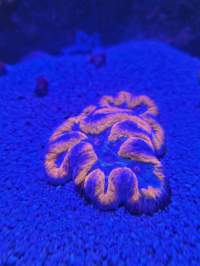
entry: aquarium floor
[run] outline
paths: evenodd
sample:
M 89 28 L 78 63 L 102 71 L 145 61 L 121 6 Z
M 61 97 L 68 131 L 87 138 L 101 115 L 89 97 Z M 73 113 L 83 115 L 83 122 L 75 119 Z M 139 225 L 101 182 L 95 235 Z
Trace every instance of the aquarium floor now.
M 108 60 L 105 66 L 98 68 L 88 63 L 87 55 L 70 55 L 66 51 L 55 57 L 37 52 L 28 56 L 16 65 L 9 66 L 7 75 L 0 77 L 0 239 L 0 265 L 90 265 L 200 265 L 200 121 L 200 81 L 198 75 L 200 68 L 200 61 L 162 43 L 151 41 L 136 41 L 104 49 Z M 44 167 L 44 158 L 49 137 L 57 126 L 67 117 L 78 114 L 85 106 L 96 103 L 103 94 L 114 94 L 120 90 L 127 90 L 136 94 L 146 94 L 155 100 L 160 110 L 160 121 L 166 132 L 167 153 L 163 161 L 166 174 L 170 180 L 172 191 L 172 202 L 163 210 L 151 216 L 133 216 L 122 207 L 115 211 L 103 212 L 88 202 L 76 191 L 72 182 L 56 187 L 47 183 Z M 36 76 L 45 75 L 50 82 L 48 96 L 39 98 L 34 93 Z

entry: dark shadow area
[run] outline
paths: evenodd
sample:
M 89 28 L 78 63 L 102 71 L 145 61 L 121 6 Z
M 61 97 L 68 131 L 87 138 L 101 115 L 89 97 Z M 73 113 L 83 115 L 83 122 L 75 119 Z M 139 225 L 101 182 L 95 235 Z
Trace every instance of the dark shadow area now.
M 59 54 L 62 48 L 72 44 L 76 45 L 78 32 L 85 32 L 89 36 L 95 33 L 99 34 L 102 45 L 112 44 L 132 39 L 157 39 L 163 41 L 186 51 L 195 56 L 200 56 L 200 48 L 199 44 L 200 40 L 199 28 L 200 18 L 200 2 L 196 0 L 190 1 L 186 0 L 166 1 L 156 0 L 145 1 L 133 0 L 105 1 L 95 0 L 51 1 L 38 1 L 32 0 L 28 1 L 22 0 L 0 0 L 0 60 L 9 63 L 15 63 L 28 53 L 38 50 L 46 51 L 51 54 Z

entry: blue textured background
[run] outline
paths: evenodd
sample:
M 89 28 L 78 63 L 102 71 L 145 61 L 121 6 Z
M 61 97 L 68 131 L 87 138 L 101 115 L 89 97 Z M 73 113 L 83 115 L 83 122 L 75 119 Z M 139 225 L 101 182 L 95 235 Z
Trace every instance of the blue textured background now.
M 86 56 L 64 54 L 56 57 L 43 54 L 27 57 L 21 62 L 14 66 L 9 66 L 8 74 L 0 79 L 0 196 L 0 265 L 138 265 L 200 265 L 200 166 L 199 162 L 200 146 L 200 89 L 198 77 L 200 61 L 158 42 L 144 41 L 124 44 L 106 49 L 107 57 L 107 64 L 99 70 L 92 65 L 88 64 Z M 126 90 L 138 94 L 146 94 L 155 100 L 160 110 L 160 121 L 166 132 L 167 153 L 164 159 L 165 171 L 170 180 L 173 195 L 171 204 L 164 210 L 157 213 L 151 217 L 147 216 L 136 217 L 131 215 L 123 208 L 110 212 L 103 212 L 87 202 L 76 191 L 72 182 L 67 183 L 64 187 L 55 187 L 47 184 L 43 163 L 49 136 L 58 125 L 63 122 L 66 117 L 80 113 L 85 106 L 96 103 L 103 94 L 114 94 L 120 90 Z M 50 83 L 48 96 L 41 98 L 34 97 L 35 79 L 38 75 L 44 75 L 48 77 Z

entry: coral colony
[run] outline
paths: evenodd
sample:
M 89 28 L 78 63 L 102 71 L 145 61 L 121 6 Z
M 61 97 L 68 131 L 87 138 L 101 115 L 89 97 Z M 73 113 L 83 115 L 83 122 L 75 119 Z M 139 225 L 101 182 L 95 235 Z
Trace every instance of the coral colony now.
M 83 190 L 87 199 L 88 199 L 103 209 L 114 209 L 123 204 L 131 213 L 138 214 L 151 214 L 160 209 L 165 207 L 169 200 L 170 196 L 170 192 L 168 181 L 163 172 L 163 167 L 159 158 L 163 149 L 164 139 L 164 133 L 162 128 L 155 119 L 158 113 L 158 110 L 154 102 L 148 97 L 143 95 L 135 96 L 127 92 L 121 91 L 116 97 L 108 96 L 102 97 L 98 105 L 85 108 L 81 114 L 67 119 L 53 134 L 50 139 L 49 148 L 45 160 L 45 167 L 48 175 L 53 182 L 57 184 L 62 184 L 70 179 L 74 180 L 75 185 Z M 142 186 L 143 182 L 143 176 L 147 181 L 147 186 Z M 143 175 L 143 170 L 146 166 L 145 172 L 147 176 Z M 152 180 L 156 181 L 151 186 Z

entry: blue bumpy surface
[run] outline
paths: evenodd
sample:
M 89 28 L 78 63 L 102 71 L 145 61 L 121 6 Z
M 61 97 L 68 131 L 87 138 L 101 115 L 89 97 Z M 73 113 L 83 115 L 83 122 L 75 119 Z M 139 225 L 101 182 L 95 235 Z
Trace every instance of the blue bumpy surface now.
M 106 49 L 108 59 L 106 65 L 98 70 L 92 65 L 87 63 L 87 58 L 82 55 L 64 55 L 53 57 L 44 54 L 37 57 L 29 57 L 14 66 L 8 66 L 8 74 L 0 78 L 0 119 L 1 123 L 0 136 L 0 155 L 1 159 L 0 168 L 0 265 L 145 265 L 200 265 L 200 184 L 199 179 L 200 167 L 199 163 L 200 145 L 200 110 L 199 106 L 200 98 L 197 74 L 200 66 L 200 61 L 158 42 L 142 41 L 144 42 L 131 42 Z M 106 94 L 114 94 L 123 89 L 140 94 L 145 94 L 154 99 L 161 111 L 160 122 L 164 129 L 167 137 L 166 154 L 163 160 L 167 175 L 170 179 L 172 194 L 172 201 L 165 209 L 151 216 L 132 216 L 123 207 L 111 212 L 103 212 L 85 200 L 77 193 L 72 182 L 57 187 L 47 184 L 43 161 L 46 150 L 46 143 L 54 128 L 67 118 L 82 111 L 85 106 L 96 103 L 100 97 Z M 49 94 L 43 98 L 34 97 L 35 78 L 39 75 L 47 76 L 49 83 Z

